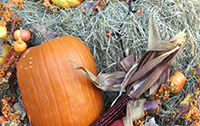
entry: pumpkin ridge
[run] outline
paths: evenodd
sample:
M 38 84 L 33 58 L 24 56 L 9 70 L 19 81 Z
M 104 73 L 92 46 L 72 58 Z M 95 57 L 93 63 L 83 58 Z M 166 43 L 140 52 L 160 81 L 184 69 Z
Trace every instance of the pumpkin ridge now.
M 80 57 L 79 57 L 81 61 L 84 61 L 84 59 L 88 59 L 87 63 L 92 64 L 96 61 L 93 60 L 95 59 L 87 58 L 92 56 L 93 58 L 92 54 L 89 49 L 85 43 L 79 40 L 81 43 L 81 45 L 76 43 L 72 43 L 74 49 L 76 49 L 75 53 L 76 52 L 77 52 L 79 56 L 82 56 Z M 84 53 L 84 55 L 82 55 L 82 53 L 77 49 L 81 48 L 82 49 L 83 47 L 86 48 L 85 50 L 82 50 L 86 52 L 86 49 L 88 50 L 87 52 L 89 51 L 90 53 Z M 91 91 L 90 94 L 87 94 L 87 97 L 96 97 L 95 94 L 95 92 L 93 91 Z M 94 86 L 90 80 L 89 88 L 96 88 L 93 90 L 99 90 L 95 87 Z M 89 113 L 95 115 L 100 112 L 99 111 L 99 110 L 96 109 L 94 113 L 94 111 L 92 111 Z M 93 107 L 98 108 L 99 108 L 99 105 L 97 104 L 93 104 L 96 105 Z M 92 99 L 88 99 L 91 100 L 87 102 L 89 103 L 92 103 Z M 86 63 L 84 63 L 83 66 L 86 66 Z M 98 73 L 97 72 L 96 70 L 94 74 Z M 96 69 L 96 63 L 95 65 L 95 69 Z M 94 68 L 90 68 L 93 69 L 94 69 Z M 94 72 L 93 70 L 92 73 Z M 100 90 L 99 92 L 101 93 Z M 75 37 L 74 39 L 76 39 Z M 84 91 L 83 89 L 82 91 Z M 64 38 L 63 39 L 64 41 Z M 79 48 L 76 48 L 77 47 Z M 100 97 L 99 98 L 100 100 Z
M 21 76 L 26 76 L 28 75 L 29 77 L 30 72 L 29 70 L 24 68 L 26 68 L 26 64 L 28 63 L 25 62 L 21 63 L 20 61 L 19 65 L 20 63 L 20 68 L 17 69 L 18 71 L 25 71 L 23 70 L 29 71 L 27 74 L 26 72 L 26 75 L 24 73 L 24 72 L 22 72 L 23 74 Z M 29 95 L 29 92 L 28 91 L 24 91 L 22 92 L 26 94 L 22 95 L 22 99 L 23 98 L 25 102 L 27 100 L 30 99 L 32 101 L 31 99 L 33 99 L 35 98 Z M 31 104 L 28 104 L 32 102 L 26 102 L 24 104 L 27 106 L 31 106 Z M 24 97 L 24 96 L 28 96 L 29 96 L 28 99 L 26 99 L 26 97 L 25 98 L 25 100 Z M 31 111 L 31 112 L 35 110 L 31 109 L 27 110 L 30 111 Z M 22 87 L 26 90 L 27 90 L 27 87 Z M 19 81 L 18 79 L 18 82 L 22 81 L 20 80 L 23 79 L 22 77 Z M 30 85 L 30 83 L 26 82 L 27 83 Z M 42 112 L 42 109 L 39 110 Z M 26 54 L 26 53 L 28 50 L 24 53 Z M 33 117 L 29 117 L 30 119 Z M 25 58 L 27 57 L 22 57 Z M 34 92 L 35 94 L 35 89 Z M 39 104 L 38 100 L 37 101 Z M 24 60 L 23 58 L 22 60 Z M 20 85 L 19 86 L 20 88 Z
M 78 39 L 73 37 L 70 39 L 74 39 L 70 41 L 80 41 L 76 43 L 77 42 L 70 42 L 69 40 L 67 41 L 66 38 L 67 37 L 67 39 L 72 36 L 66 36 L 65 36 L 60 38 L 60 42 L 62 41 L 66 41 L 72 46 L 73 51 L 75 51 L 79 57 L 80 58 L 74 61 L 76 62 L 81 61 L 85 61 L 85 59 L 87 59 L 87 63 L 84 63 L 80 65 L 87 66 L 87 64 L 94 64 L 96 70 L 96 66 L 94 59 L 89 58 L 87 57 L 92 57 L 92 54 L 89 49 L 86 45 L 85 43 Z M 95 91 L 90 91 L 90 95 L 89 93 L 87 93 L 87 97 L 89 97 L 93 98 L 97 97 L 94 92 L 98 90 L 99 93 L 102 93 L 95 87 L 94 86 L 90 80 L 87 81 L 91 82 L 86 84 L 87 88 L 94 89 Z M 93 115 L 97 114 L 103 110 L 104 109 L 100 109 L 100 106 L 102 105 L 98 105 L 98 104 L 98 103 L 92 105 L 96 105 L 93 107 L 99 108 L 94 110 L 96 111 L 92 111 L 92 109 L 88 109 L 91 111 L 89 112 L 87 112 Z M 88 103 L 93 103 L 92 100 L 93 99 L 87 99 L 90 100 L 86 103 L 90 104 Z M 90 70 L 94 69 L 93 66 L 93 65 L 88 68 L 90 69 L 86 68 L 89 70 L 92 69 Z M 99 100 L 100 98 L 103 102 L 102 97 L 98 96 L 98 98 Z M 94 74 L 98 73 L 97 72 L 95 69 L 95 71 L 94 70 L 92 71 L 90 72 L 96 72 Z M 84 90 L 80 90 L 84 93 L 85 89 Z M 84 87 L 82 86 L 81 88 L 83 89 Z M 99 103 L 99 104 L 103 104 L 104 103 Z M 90 120 L 89 118 L 86 119 Z M 80 48 L 81 50 L 81 51 L 79 50 Z M 83 52 L 84 54 L 84 55 L 82 54 Z M 73 65 L 72 68 L 74 67 Z M 72 58 L 73 60 L 73 57 Z M 87 92 L 87 89 L 86 90 Z
M 88 95 L 88 97 L 95 97 L 95 92 L 94 91 L 89 94 L 87 94 Z M 85 53 L 85 55 L 80 58 L 83 58 L 81 60 L 87 57 L 91 57 L 89 56 L 90 54 L 89 53 Z M 92 61 L 92 59 L 86 58 L 90 60 L 87 61 L 89 64 L 93 64 L 94 61 Z M 99 110 L 97 110 L 95 112 L 90 112 L 92 115 L 96 115 L 96 113 L 98 113 Z M 96 88 L 96 87 L 94 87 L 94 85 L 92 84 L 92 82 L 89 85 L 90 88 Z M 100 108 L 98 107 L 98 104 L 94 104 L 95 106 L 94 106 L 95 108 Z M 89 99 L 90 101 L 89 103 L 92 103 L 92 99 Z M 84 63 L 84 65 L 87 65 Z M 94 73 L 95 75 L 96 73 Z M 97 89 L 94 89 L 97 90 Z M 97 67 L 95 66 L 95 67 Z M 86 46 L 86 45 L 85 45 Z M 78 52 L 78 51 L 77 52 Z M 80 53 L 80 52 L 79 52 Z M 91 54 L 92 55 L 92 54 Z M 92 66 L 93 67 L 93 66 Z M 96 68 L 95 68 L 96 69 Z M 93 73 L 93 72 L 92 73 Z
M 63 55 L 64 53 L 66 57 L 67 57 L 65 52 L 63 50 L 66 50 L 65 49 L 62 42 L 61 43 L 61 39 L 60 42 L 55 41 L 55 42 L 52 41 L 51 43 L 47 43 L 50 45 L 51 50 L 53 50 L 51 46 L 53 46 L 53 48 L 58 47 L 58 43 L 60 46 L 59 48 L 63 48 L 59 50 L 62 50 L 62 54 Z M 59 69 L 58 70 L 58 66 L 61 64 L 57 63 L 57 60 L 55 60 L 55 64 L 59 79 L 62 84 L 63 89 L 66 93 L 67 92 L 66 88 L 67 87 L 63 85 L 65 84 L 63 81 L 63 79 L 60 73 L 61 73 Z M 64 93 L 66 99 L 69 97 Z M 57 56 L 53 55 L 54 59 L 57 59 L 55 57 Z M 69 117 L 68 115 L 68 118 L 72 120 L 70 115 Z M 72 109 L 68 109 L 69 111 Z M 64 43 L 66 43 L 65 40 Z M 67 73 L 65 74 L 70 74 L 68 73 Z M 70 112 L 68 113 L 73 113 L 71 112 Z M 52 54 L 54 54 L 53 52 Z M 61 71 L 63 71 L 62 69 Z M 66 64 L 67 66 L 67 63 Z
M 32 76 L 30 67 L 28 70 L 30 75 L 28 76 Z M 36 88 L 32 88 L 37 95 L 38 93 L 37 91 Z M 40 105 L 39 108 L 42 113 L 44 112 L 44 111 Z M 41 103 L 39 99 L 38 98 L 37 96 L 37 102 L 40 103 Z M 42 118 L 43 122 L 45 122 L 45 118 L 43 116 Z M 32 79 L 32 83 L 35 83 L 34 80 L 35 79 Z M 30 53 L 30 52 L 29 51 L 29 53 Z M 36 59 L 36 61 L 37 61 L 37 60 Z M 34 97 L 34 99 L 35 99 L 35 98 Z
M 32 61 L 34 63 L 36 62 L 36 64 L 42 64 L 42 61 L 41 60 L 34 60 L 37 59 L 37 56 L 36 57 L 32 57 Z M 35 66 L 32 69 L 34 69 L 34 68 L 37 69 L 38 72 L 37 74 L 39 74 L 40 76 L 41 77 L 42 74 L 41 74 L 41 71 L 37 67 L 35 68 Z M 46 89 L 44 88 L 43 84 L 40 85 L 42 88 L 44 92 L 47 92 Z M 43 120 L 42 123 L 46 123 L 46 121 L 44 121 L 46 119 L 43 117 Z M 40 78 L 40 82 L 43 82 L 44 80 L 43 78 Z M 37 101 L 39 101 L 38 103 L 41 104 L 41 101 L 38 99 L 38 97 L 37 97 Z M 44 110 L 42 109 L 42 113 L 40 113 L 42 115 L 44 113 L 45 113 Z M 33 80 L 33 84 L 34 84 L 34 80 Z M 35 50 L 33 49 L 34 50 L 33 53 L 34 53 Z M 48 101 L 50 103 L 49 99 Z M 41 106 L 39 105 L 40 108 Z M 41 47 L 40 45 L 39 47 Z M 40 53 L 42 55 L 42 53 Z M 36 89 L 34 88 L 34 90 Z M 48 97 L 47 97 L 48 100 Z M 32 98 L 35 99 L 35 98 Z M 38 117 L 35 117 L 38 118 Z M 36 65 L 36 66 L 38 66 Z M 38 92 L 37 93 L 38 94 Z M 33 48 L 34 48 L 34 47 Z M 41 51 L 42 52 L 42 51 Z M 29 52 L 30 53 L 30 52 Z M 27 56 L 26 56 L 27 57 Z M 35 75 L 34 76 L 35 76 Z M 33 76 L 32 77 L 33 77 Z M 37 105 L 38 106 L 38 105 Z M 32 110 L 32 109 L 31 109 Z
M 59 42 L 58 43 L 60 42 L 61 43 L 64 45 L 68 45 L 66 46 L 62 46 L 63 48 L 65 50 L 69 50 L 69 53 L 73 48 L 73 51 L 75 51 L 79 58 L 78 61 L 85 61 L 81 59 L 80 58 L 81 54 L 82 55 L 78 49 L 77 51 L 77 47 L 81 49 L 82 51 L 83 46 L 82 48 L 82 44 L 81 47 L 79 41 L 77 45 L 77 42 L 70 42 L 73 41 L 78 41 L 76 40 L 80 41 L 79 39 L 75 40 L 77 38 L 75 38 L 71 36 L 63 36 L 59 38 Z M 77 71 L 73 71 L 74 66 L 74 64 L 73 64 L 67 59 L 68 61 L 67 60 L 66 65 L 71 66 L 68 68 L 73 68 L 71 69 L 72 71 L 72 72 L 76 72 Z M 86 90 L 79 90 L 79 92 L 77 93 L 84 94 L 84 91 Z M 81 83 L 81 82 L 78 78 L 78 76 L 74 76 L 73 74 L 74 80 L 75 78 L 78 79 L 79 82 L 77 83 Z M 80 86 L 77 88 L 82 89 L 84 88 L 82 87 L 86 87 L 82 85 L 78 85 Z M 76 74 L 80 76 L 80 74 L 83 74 L 81 73 Z M 69 45 L 72 47 L 68 48 Z M 74 39 L 72 40 L 67 40 L 69 39 Z M 68 56 L 65 57 L 68 58 L 67 57 L 71 58 Z M 80 122 L 83 120 L 79 120 Z M 66 48 L 63 47 L 68 47 Z M 89 98 L 88 95 L 87 97 Z
M 36 64 L 43 64 L 44 67 L 45 65 L 45 64 L 44 60 L 35 60 L 33 61 L 37 63 Z M 40 81 L 42 82 L 46 81 L 42 78 L 42 74 L 39 68 L 37 68 L 38 72 L 38 73 L 40 76 Z M 37 47 L 39 48 L 38 51 L 40 51 L 39 55 L 40 53 L 42 58 L 39 59 L 43 59 L 42 48 L 42 46 L 39 47 L 41 48 Z M 44 92 L 47 94 L 46 87 L 45 89 L 44 84 L 41 84 L 41 86 Z M 45 98 L 49 100 L 47 100 L 48 102 L 49 105 L 51 103 L 49 97 L 47 97 Z M 56 117 L 52 118 L 52 121 L 54 118 Z M 53 108 L 50 109 L 53 110 Z M 46 123 L 46 121 L 43 122 Z M 38 56 L 37 54 L 36 56 Z M 37 59 L 37 58 L 36 57 L 36 59 Z M 36 65 L 36 66 L 37 66 L 38 65 Z
M 30 102 L 25 102 L 24 105 L 30 106 L 30 103 L 29 105 Z M 28 95 L 28 92 L 23 91 L 24 94 L 25 92 L 25 96 L 29 96 Z M 24 80 L 21 80 L 24 78 L 20 78 L 19 80 L 18 78 L 18 83 Z M 23 98 L 24 96 L 23 94 L 22 96 L 24 102 L 26 99 Z M 22 76 L 24 76 L 24 72 L 22 72 Z M 21 68 L 20 72 L 21 70 L 24 71 L 22 69 L 24 68 Z M 18 71 L 20 70 L 18 69 L 17 69 Z M 27 115 L 29 116 L 28 113 Z M 30 111 L 32 111 L 31 109 Z M 24 63 L 23 62 L 23 64 L 24 64 Z M 19 64 L 18 65 L 19 67 Z M 21 66 L 22 66 L 22 65 L 21 64 Z M 20 85 L 19 86 L 20 88 Z M 25 86 L 25 88 L 26 88 L 26 87 Z M 29 118 L 30 120 L 30 117 Z
M 28 94 L 29 93 L 28 91 L 25 91 L 25 93 L 26 95 L 29 96 L 29 99 L 36 99 L 33 97 L 33 98 L 30 98 L 31 96 Z M 25 69 L 26 71 L 28 71 L 28 74 L 25 75 L 26 77 L 27 75 L 30 76 L 31 75 L 31 73 L 29 69 Z M 31 106 L 32 104 L 29 104 L 29 102 L 26 102 L 26 104 L 27 106 Z M 23 64 L 21 66 L 23 66 L 23 67 L 26 66 L 26 62 L 23 62 Z M 35 111 L 33 109 L 29 109 L 29 111 Z M 34 89 L 35 94 L 38 94 L 36 92 L 38 92 Z M 40 103 L 39 100 L 37 99 L 37 103 Z M 40 107 L 40 111 L 43 112 L 43 110 L 41 109 L 41 107 Z M 20 69 L 23 71 L 23 68 Z M 23 58 L 26 58 L 26 57 L 23 57 Z M 32 117 L 30 117 L 30 120 Z M 41 119 L 44 120 L 44 118 Z M 31 87 L 32 89 L 34 88 Z M 24 72 L 22 72 L 24 74 Z M 32 80 L 34 82 L 34 80 Z M 26 55 L 26 52 L 25 55 Z M 22 97 L 23 98 L 23 96 Z M 28 50 L 27 50 L 28 51 Z M 23 60 L 24 60 L 24 59 Z M 28 74 L 29 74 L 29 75 Z M 20 86 L 20 85 L 19 85 Z
M 50 83 L 49 87 L 51 88 L 52 93 L 52 97 L 55 97 L 53 98 L 54 104 L 54 106 L 57 108 L 53 110 L 55 111 L 56 110 L 59 114 L 56 114 L 57 115 L 58 115 L 61 123 L 62 125 L 62 119 L 61 121 L 60 112 L 62 111 L 58 111 L 59 109 L 57 104 L 57 100 L 56 99 L 55 101 L 56 97 L 53 91 L 52 86 L 53 88 L 52 83 Z M 45 65 L 46 60 L 45 62 L 46 57 L 47 59 L 48 57 L 49 56 L 51 57 L 52 55 L 51 56 L 49 55 L 45 56 L 44 57 L 44 52 L 47 51 L 48 48 L 47 47 L 45 48 L 47 50 L 44 50 L 44 48 L 41 47 L 42 57 L 44 58 L 42 58 Z M 46 78 L 50 81 L 49 82 L 52 82 L 49 74 L 50 73 L 46 65 L 43 66 L 45 66 L 45 70 L 48 76 L 47 77 L 49 78 Z M 51 47 L 50 44 L 52 42 L 46 42 L 46 44 L 45 42 L 46 46 L 50 46 L 49 47 L 50 52 L 53 52 Z M 56 119 L 54 118 L 58 119 L 58 117 L 57 117 L 57 116 L 53 118 Z M 52 114 L 52 115 L 56 115 L 54 114 Z M 48 63 L 48 58 L 47 60 Z M 43 45 L 44 47 L 44 44 Z

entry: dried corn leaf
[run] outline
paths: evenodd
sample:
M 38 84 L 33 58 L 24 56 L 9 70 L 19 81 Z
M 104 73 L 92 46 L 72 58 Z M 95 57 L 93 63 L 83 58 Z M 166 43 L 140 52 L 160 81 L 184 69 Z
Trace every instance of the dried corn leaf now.
M 122 83 L 122 88 L 117 98 L 121 95 L 123 90 L 126 89 L 128 94 L 132 99 L 139 98 L 141 94 L 145 93 L 149 88 L 151 90 L 148 95 L 150 95 L 154 94 L 161 84 L 167 80 L 170 67 L 171 67 L 178 53 L 182 48 L 189 40 L 189 38 L 186 33 L 182 33 L 182 32 L 179 33 L 174 37 L 170 40 L 165 42 L 160 42 L 160 37 L 158 36 L 159 34 L 156 26 L 151 17 L 150 19 L 150 29 L 149 38 L 148 42 L 151 43 L 147 46 L 149 47 L 148 51 L 144 54 L 138 64 L 137 70 L 131 74 L 130 73 L 129 78 L 125 78 L 123 82 Z M 135 88 L 135 85 L 137 85 L 137 88 Z
M 127 112 L 126 116 L 123 119 L 123 121 L 125 126 L 133 126 L 133 121 L 137 120 L 144 117 L 144 113 L 145 111 L 152 112 L 156 111 L 158 107 L 158 105 L 157 101 L 153 100 L 155 99 L 147 98 L 141 98 L 143 99 L 134 100 L 136 101 L 132 100 L 127 103 L 126 113 Z
M 134 54 L 132 54 L 126 57 L 120 62 L 119 66 L 122 71 L 128 72 L 135 63 L 136 65 L 137 60 L 136 59 L 136 55 Z
M 72 61 L 76 66 L 77 67 L 73 70 L 78 70 L 78 69 L 82 71 L 93 83 L 95 86 L 103 91 L 119 91 L 121 90 L 121 86 L 120 86 L 122 81 L 124 80 L 126 73 L 123 71 L 119 71 L 111 73 L 99 73 L 98 76 L 96 76 L 85 68 L 79 65 L 74 61 L 71 59 L 68 60 Z
M 123 119 L 123 121 L 125 126 L 133 126 L 133 121 L 137 120 L 143 117 L 144 117 L 144 111 L 146 99 L 144 97 L 143 99 L 139 99 L 135 101 L 133 100 L 129 101 L 127 105 L 127 110 L 125 111 L 127 111 L 126 115 Z
M 154 95 L 155 95 L 157 91 L 160 86 L 161 85 L 165 83 L 165 82 L 169 77 L 169 69 L 162 75 L 164 76 L 160 76 L 162 77 L 152 86 L 151 87 L 149 90 L 149 91 L 146 92 L 145 96 Z
M 97 82 L 99 86 L 99 88 L 101 84 L 101 89 L 103 89 L 103 91 L 119 91 L 121 90 L 121 86 L 120 86 L 122 82 L 123 81 L 126 74 L 124 71 L 116 71 L 118 72 L 109 73 L 99 74 L 97 77 Z
M 161 37 L 160 39 L 160 34 L 157 27 L 154 22 L 151 21 L 153 20 L 152 17 L 150 17 L 150 24 L 149 25 L 153 26 L 149 28 L 149 32 L 148 41 L 149 39 L 148 44 L 148 48 L 150 49 L 157 45 L 157 44 L 162 42 Z

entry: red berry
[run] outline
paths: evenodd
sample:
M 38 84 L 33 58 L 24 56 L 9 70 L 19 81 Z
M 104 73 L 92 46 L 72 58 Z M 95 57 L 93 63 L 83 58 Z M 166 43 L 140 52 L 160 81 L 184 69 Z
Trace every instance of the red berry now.
M 7 122 L 7 118 L 4 117 L 6 116 L 1 115 L 0 118 L 0 124 L 2 124 L 6 122 Z

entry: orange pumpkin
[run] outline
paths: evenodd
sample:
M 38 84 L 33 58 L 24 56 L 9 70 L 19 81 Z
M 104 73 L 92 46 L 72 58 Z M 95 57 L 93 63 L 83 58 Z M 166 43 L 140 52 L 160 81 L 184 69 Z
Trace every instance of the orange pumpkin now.
M 178 71 L 174 73 L 169 79 L 169 80 L 171 84 L 171 86 L 175 89 L 171 92 L 173 93 L 177 93 L 181 90 L 181 86 L 183 89 L 184 84 L 185 86 L 186 79 L 185 75 L 181 72 Z
M 76 66 L 68 59 L 70 58 L 74 60 L 74 61 L 87 69 L 95 74 L 97 74 L 96 64 L 90 51 L 88 47 L 82 42 L 78 39 L 74 37 L 70 36 L 62 36 L 62 37 L 55 39 L 50 40 L 38 46 L 32 47 L 26 50 L 20 58 L 19 62 L 17 66 L 17 77 L 20 89 L 26 110 L 29 118 L 33 126 L 87 126 L 97 119 L 97 118 L 104 109 L 103 101 L 101 93 L 81 71 L 77 70 L 73 70 Z

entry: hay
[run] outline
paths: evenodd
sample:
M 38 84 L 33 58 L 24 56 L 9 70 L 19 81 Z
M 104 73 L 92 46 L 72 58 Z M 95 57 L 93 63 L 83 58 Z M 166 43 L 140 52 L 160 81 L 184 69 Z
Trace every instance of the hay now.
M 139 54 L 137 58 L 141 58 L 142 54 L 147 50 L 148 26 L 149 22 L 149 16 L 152 15 L 160 31 L 162 40 L 168 40 L 179 32 L 184 30 L 187 33 L 194 38 L 194 44 L 195 52 L 193 57 L 192 54 L 192 44 L 188 43 L 185 50 L 180 53 L 176 59 L 171 69 L 171 73 L 178 71 L 183 72 L 187 77 L 187 81 L 184 89 L 188 92 L 193 92 L 196 86 L 197 81 L 196 78 L 190 75 L 191 69 L 194 66 L 200 63 L 200 17 L 200 6 L 188 0 L 161 0 L 163 1 L 144 0 L 132 1 L 130 6 L 134 9 L 140 9 L 144 11 L 141 15 L 135 14 L 133 15 L 129 13 L 129 9 L 128 2 L 115 0 L 108 0 L 107 6 L 103 7 L 103 10 L 97 12 L 93 15 L 87 17 L 81 10 L 82 6 L 90 0 L 87 0 L 76 8 L 68 9 L 60 9 L 58 13 L 54 13 L 37 2 L 31 1 L 24 1 L 24 9 L 19 11 L 18 15 L 22 17 L 23 21 L 23 27 L 27 27 L 31 24 L 40 24 L 49 30 L 54 31 L 60 36 L 65 35 L 72 35 L 82 40 L 90 49 L 93 55 L 97 65 L 97 68 L 99 72 L 111 64 L 119 62 L 123 57 L 119 39 L 115 36 L 111 36 L 109 37 L 104 34 L 108 31 L 113 32 L 120 31 L 122 41 L 124 48 L 129 48 L 130 54 L 134 53 Z M 169 111 L 178 108 L 179 103 L 184 97 L 182 92 L 175 95 L 167 102 L 163 103 Z M 107 109 L 115 97 L 117 93 L 107 92 L 103 94 Z M 158 116 L 156 121 L 160 125 L 166 125 L 162 118 Z M 114 66 L 106 70 L 106 72 L 111 72 L 117 70 Z M 179 119 L 179 124 L 186 124 L 183 120 L 181 123 Z

